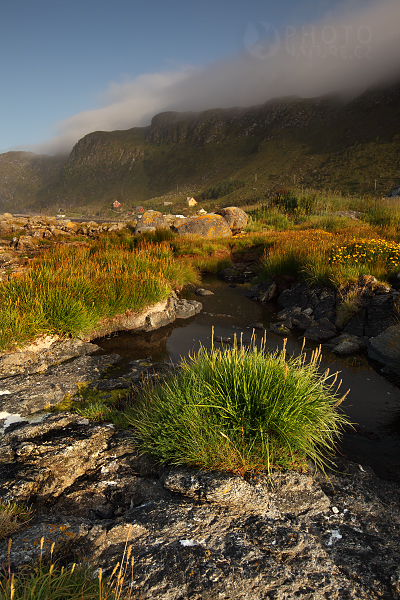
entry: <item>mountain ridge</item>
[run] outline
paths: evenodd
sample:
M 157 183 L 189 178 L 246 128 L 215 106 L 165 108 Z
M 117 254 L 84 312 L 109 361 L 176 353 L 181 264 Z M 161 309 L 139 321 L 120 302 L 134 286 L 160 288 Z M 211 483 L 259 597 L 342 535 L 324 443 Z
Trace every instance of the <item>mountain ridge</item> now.
M 400 83 L 387 87 L 370 89 L 348 103 L 337 94 L 308 99 L 293 96 L 273 99 L 259 105 L 245 108 L 214 109 L 198 112 L 163 112 L 154 116 L 149 126 L 109 132 L 93 132 L 78 140 L 68 157 L 37 155 L 25 152 L 10 152 L 0 155 L 0 210 L 18 209 L 49 210 L 58 205 L 74 208 L 104 208 L 117 198 L 128 206 L 166 195 L 172 196 L 187 193 L 196 194 L 206 187 L 228 178 L 242 179 L 246 185 L 240 199 L 253 200 L 274 187 L 296 183 L 308 187 L 332 187 L 343 193 L 362 193 L 383 192 L 400 179 Z

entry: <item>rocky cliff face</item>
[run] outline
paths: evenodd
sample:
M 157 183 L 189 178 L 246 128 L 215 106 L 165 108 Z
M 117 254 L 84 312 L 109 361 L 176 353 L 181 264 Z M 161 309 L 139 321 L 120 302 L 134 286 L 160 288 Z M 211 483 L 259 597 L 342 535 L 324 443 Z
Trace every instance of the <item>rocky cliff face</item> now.
M 308 99 L 289 97 L 271 100 L 262 105 L 248 108 L 214 109 L 196 113 L 165 112 L 154 117 L 150 126 L 122 131 L 91 133 L 80 140 L 73 149 L 68 159 L 39 156 L 29 153 L 13 152 L 0 155 L 0 201 L 6 210 L 30 205 L 37 209 L 58 203 L 83 206 L 93 204 L 100 207 L 119 197 L 125 202 L 138 202 L 177 190 L 177 185 L 188 185 L 193 192 L 230 177 L 239 177 L 247 183 L 249 198 L 254 187 L 254 172 L 258 172 L 263 189 L 291 184 L 295 173 L 298 182 L 307 186 L 330 187 L 344 191 L 357 192 L 373 191 L 374 187 L 361 188 L 364 183 L 375 177 L 382 178 L 382 192 L 396 183 L 400 145 L 400 84 L 385 88 L 371 90 L 347 104 L 337 96 Z
M 14 212 L 24 207 L 28 203 L 32 203 L 50 186 L 58 179 L 62 168 L 68 157 L 52 157 L 44 155 L 38 155 L 28 152 L 9 152 L 0 155 L 0 210 L 5 210 L 10 209 Z

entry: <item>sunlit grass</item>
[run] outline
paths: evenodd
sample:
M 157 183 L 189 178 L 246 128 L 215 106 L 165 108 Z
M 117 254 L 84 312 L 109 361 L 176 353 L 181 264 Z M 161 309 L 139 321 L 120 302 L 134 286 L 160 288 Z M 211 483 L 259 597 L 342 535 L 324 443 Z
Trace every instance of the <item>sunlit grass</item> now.
M 0 503 L 0 539 L 6 539 L 16 531 L 23 527 L 32 517 L 32 509 L 14 502 Z
M 161 463 L 192 466 L 242 474 L 279 469 L 305 470 L 309 458 L 323 469 L 335 447 L 335 442 L 341 429 L 347 422 L 346 417 L 336 409 L 341 401 L 337 394 L 336 377 L 319 371 L 320 355 L 317 350 L 307 361 L 304 354 L 288 358 L 283 350 L 268 354 L 263 346 L 247 348 L 237 344 L 233 348 L 207 351 L 202 348 L 198 354 L 182 361 L 180 370 L 161 384 L 149 384 L 141 394 L 135 407 L 132 423 L 136 431 L 136 445 Z
M 10 558 L 8 564 L 0 572 L 0 600 L 63 600 L 67 599 L 74 600 L 131 600 L 133 592 L 133 568 L 132 545 L 128 545 L 130 526 L 121 561 L 116 564 L 109 577 L 104 578 L 102 568 L 97 569 L 88 560 L 84 559 L 66 567 L 58 565 L 53 559 L 55 543 L 52 544 L 48 559 L 43 550 L 46 540 L 42 537 L 39 542 L 40 546 L 40 556 L 37 564 L 23 566 L 15 572 L 13 571 Z M 12 540 L 10 539 L 8 545 L 8 555 L 11 555 Z
M 167 298 L 171 289 L 197 279 L 197 273 L 188 263 L 176 260 L 168 243 L 143 243 L 139 248 L 132 250 L 122 247 L 105 247 L 100 244 L 53 250 L 34 262 L 29 272 L 0 285 L 0 348 L 6 349 L 33 339 L 44 334 L 56 334 L 62 336 L 78 336 L 83 333 L 90 333 L 101 320 L 129 311 L 138 312 L 150 305 Z

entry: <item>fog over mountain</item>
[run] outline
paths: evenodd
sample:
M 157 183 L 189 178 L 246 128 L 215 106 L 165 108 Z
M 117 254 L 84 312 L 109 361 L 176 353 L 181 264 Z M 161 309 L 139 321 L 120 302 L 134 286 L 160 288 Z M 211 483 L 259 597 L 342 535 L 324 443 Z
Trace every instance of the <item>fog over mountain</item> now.
M 121 84 L 111 83 L 108 89 L 99 100 L 101 107 L 77 114 L 56 125 L 54 137 L 42 144 L 18 149 L 50 154 L 69 152 L 74 144 L 87 133 L 98 130 L 109 131 L 147 125 L 156 113 L 169 110 L 195 111 L 218 107 L 245 106 L 262 103 L 272 98 L 287 95 L 311 97 L 340 91 L 354 96 L 374 84 L 384 84 L 400 77 L 400 0 L 375 0 L 371 2 L 344 2 L 340 10 L 326 15 L 325 19 L 302 28 L 293 26 L 277 29 L 270 22 L 248 23 L 241 33 L 237 55 L 199 68 L 184 65 L 180 70 L 146 74 Z

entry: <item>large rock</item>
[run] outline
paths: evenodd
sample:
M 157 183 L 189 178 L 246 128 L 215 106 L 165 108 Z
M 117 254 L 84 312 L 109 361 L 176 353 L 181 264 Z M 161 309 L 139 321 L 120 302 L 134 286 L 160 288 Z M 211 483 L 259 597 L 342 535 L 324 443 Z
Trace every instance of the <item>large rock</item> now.
M 134 232 L 136 234 L 142 233 L 148 231 L 153 231 L 158 228 L 169 229 L 169 225 L 166 219 L 163 214 L 157 211 L 146 211 L 140 220 L 135 227 Z
M 185 219 L 182 223 L 175 221 L 173 227 L 174 231 L 181 235 L 191 234 L 200 235 L 207 238 L 230 237 L 232 234 L 231 230 L 224 218 L 219 215 L 214 214 L 201 215 Z
M 237 234 L 244 230 L 246 226 L 248 221 L 248 216 L 246 212 L 241 209 L 236 207 L 227 207 L 221 209 L 216 212 L 216 214 L 220 215 L 225 219 L 229 226 L 233 234 Z
M 400 198 L 400 185 L 395 185 L 387 195 L 386 197 L 389 198 Z
M 38 245 L 37 239 L 31 236 L 24 235 L 13 239 L 12 244 L 18 251 L 24 252 L 28 252 L 35 251 Z
M 400 325 L 398 324 L 387 329 L 375 337 L 368 339 L 368 356 L 372 359 L 382 363 L 392 371 L 396 373 L 400 374 Z

